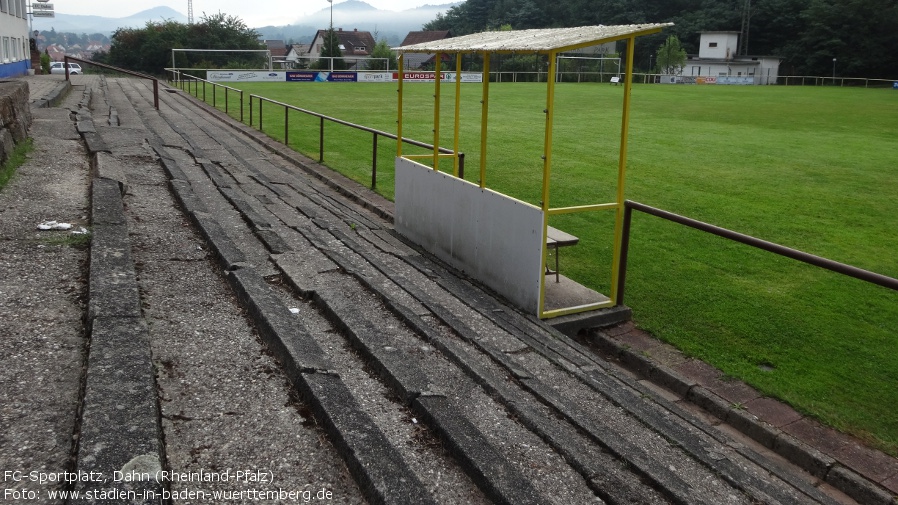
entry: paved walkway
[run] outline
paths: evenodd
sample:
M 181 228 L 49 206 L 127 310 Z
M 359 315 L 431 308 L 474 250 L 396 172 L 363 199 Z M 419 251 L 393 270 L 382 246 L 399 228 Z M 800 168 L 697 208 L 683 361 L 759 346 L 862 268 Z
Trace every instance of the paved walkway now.
M 33 303 L 71 307 L 59 333 L 42 339 L 59 354 L 41 361 L 32 323 L 19 324 L 15 348 L 35 348 L 33 359 L 2 358 L 4 389 L 4 425 L 13 426 L 0 441 L 0 471 L 78 471 L 73 482 L 4 482 L 7 489 L 34 489 L 47 504 L 52 489 L 114 495 L 133 503 L 153 503 L 167 492 L 178 498 L 194 493 L 192 503 L 217 503 L 211 493 L 239 493 L 244 502 L 299 503 L 306 498 L 344 502 L 431 503 L 853 503 L 891 503 L 898 471 L 895 460 L 848 441 L 832 449 L 808 420 L 763 416 L 786 411 L 775 403 L 717 383 L 713 372 L 694 362 L 648 360 L 630 347 L 661 357 L 657 343 L 627 326 L 595 334 L 593 342 L 610 360 L 491 297 L 404 241 L 391 229 L 391 203 L 296 154 L 276 155 L 277 144 L 174 91 L 161 93 L 161 110 L 153 110 L 151 88 L 139 80 L 78 76 L 61 108 L 47 109 L 32 129 L 39 153 L 59 152 L 49 138 L 83 138 L 64 147 L 83 167 L 69 170 L 38 157 L 21 169 L 22 178 L 0 194 L 0 203 L 49 209 L 62 218 L 88 216 L 92 234 L 90 252 L 62 243 L 52 256 L 85 275 L 59 302 L 36 292 Z M 23 242 L 11 244 L 3 290 L 15 289 L 15 272 L 36 271 L 39 258 Z M 28 194 L 50 182 L 26 180 L 40 173 L 70 177 L 69 207 L 51 194 Z M 62 82 L 54 76 L 28 77 L 34 98 L 50 97 Z M 5 318 L 22 318 L 22 296 L 0 307 Z M 53 377 L 54 388 L 31 388 L 31 377 Z M 33 444 L 27 433 L 45 433 L 53 443 Z M 21 278 L 20 284 L 48 285 L 59 280 Z M 78 207 L 90 181 L 90 210 Z M 731 409 L 736 394 L 752 409 Z M 17 233 L 27 235 L 30 216 Z

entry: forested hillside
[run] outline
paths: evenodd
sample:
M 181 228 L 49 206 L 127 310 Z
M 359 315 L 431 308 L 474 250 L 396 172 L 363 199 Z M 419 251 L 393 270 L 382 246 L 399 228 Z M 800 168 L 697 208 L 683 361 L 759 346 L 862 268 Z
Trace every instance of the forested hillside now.
M 675 26 L 658 35 L 637 39 L 636 68 L 648 70 L 649 55 L 659 47 L 668 34 L 678 35 L 688 53 L 697 53 L 700 31 L 741 31 L 748 34 L 740 43 L 743 54 L 780 56 L 784 60 L 780 70 L 782 75 L 832 75 L 833 58 L 837 58 L 836 73 L 841 76 L 898 79 L 898 0 L 550 0 L 467 0 L 424 26 L 425 30 L 450 30 L 456 36 L 510 25 L 514 29 L 643 23 L 648 22 L 675 22 Z

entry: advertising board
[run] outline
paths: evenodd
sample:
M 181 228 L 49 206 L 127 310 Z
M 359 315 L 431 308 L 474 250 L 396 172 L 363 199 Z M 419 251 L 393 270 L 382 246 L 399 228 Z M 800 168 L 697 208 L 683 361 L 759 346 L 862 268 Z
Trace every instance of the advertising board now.
M 435 82 L 435 72 L 403 72 L 403 80 L 409 82 Z M 461 82 L 482 83 L 483 78 L 482 73 L 461 73 Z M 453 72 L 441 72 L 441 81 L 455 83 L 456 74 Z M 399 76 L 398 72 L 393 72 L 393 80 L 398 80 Z
M 286 80 L 289 82 L 354 82 L 358 81 L 358 74 L 355 72 L 333 72 L 309 70 L 303 71 L 290 71 L 286 72 Z
M 215 82 L 284 82 L 286 79 L 285 72 L 261 71 L 207 71 L 207 80 Z

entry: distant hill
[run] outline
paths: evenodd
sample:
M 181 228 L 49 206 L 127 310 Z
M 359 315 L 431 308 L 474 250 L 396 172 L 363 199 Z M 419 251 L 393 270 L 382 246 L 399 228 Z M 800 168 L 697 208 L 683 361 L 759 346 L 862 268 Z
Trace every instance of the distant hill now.
M 161 6 L 142 11 L 127 17 L 119 18 L 113 18 L 91 15 L 76 15 L 56 13 L 54 18 L 33 18 L 33 29 L 41 31 L 53 29 L 57 32 L 69 32 L 79 34 L 85 33 L 89 34 L 100 33 L 108 36 L 121 27 L 140 28 L 145 26 L 148 21 L 159 22 L 169 20 L 185 23 L 187 22 L 187 16 L 180 13 L 169 7 Z
M 443 13 L 459 2 L 436 5 L 427 5 L 398 12 L 378 9 L 365 2 L 358 0 L 349 0 L 333 4 L 333 26 L 347 31 L 355 29 L 368 31 L 375 35 L 376 39 L 385 39 L 391 44 L 398 45 L 410 31 L 420 30 L 424 24 L 435 19 L 439 13 Z M 278 39 L 288 41 L 292 39 L 296 42 L 310 42 L 317 30 L 329 28 L 331 8 L 325 8 L 312 14 L 299 18 L 289 25 L 254 27 L 264 39 Z
M 372 32 L 378 39 L 384 38 L 392 44 L 398 44 L 409 31 L 420 30 L 423 25 L 459 2 L 437 5 L 427 5 L 398 12 L 378 9 L 365 2 L 358 0 L 348 0 L 343 2 L 333 4 L 333 17 L 334 27 L 346 30 L 360 29 Z M 186 23 L 188 17 L 168 7 L 155 7 L 124 18 L 110 18 L 99 16 L 75 15 L 56 13 L 55 18 L 33 18 L 33 29 L 42 31 L 53 29 L 58 32 L 66 32 L 111 35 L 117 28 L 124 27 L 141 28 L 149 21 L 158 22 L 168 20 Z M 263 39 L 279 39 L 287 41 L 292 39 L 297 42 L 310 41 L 318 29 L 324 29 L 329 26 L 331 11 L 329 7 L 297 19 L 288 25 L 276 26 L 253 27 L 259 32 Z

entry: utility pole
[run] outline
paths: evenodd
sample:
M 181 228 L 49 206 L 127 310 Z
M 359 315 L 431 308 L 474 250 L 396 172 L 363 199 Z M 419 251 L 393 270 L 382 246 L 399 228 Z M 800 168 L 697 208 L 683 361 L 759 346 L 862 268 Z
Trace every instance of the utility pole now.
M 328 35 L 328 43 L 331 48 L 330 65 L 330 71 L 333 72 L 334 68 L 334 61 L 333 56 L 334 52 L 333 48 L 335 35 L 333 31 L 333 0 L 328 0 L 330 7 L 330 23 Z
M 742 15 L 742 20 L 741 37 L 740 35 L 738 54 L 741 55 L 747 55 L 748 53 L 749 34 L 750 28 L 751 6 L 751 0 L 745 0 Z
M 188 24 L 193 24 L 193 9 L 192 0 L 188 0 Z

